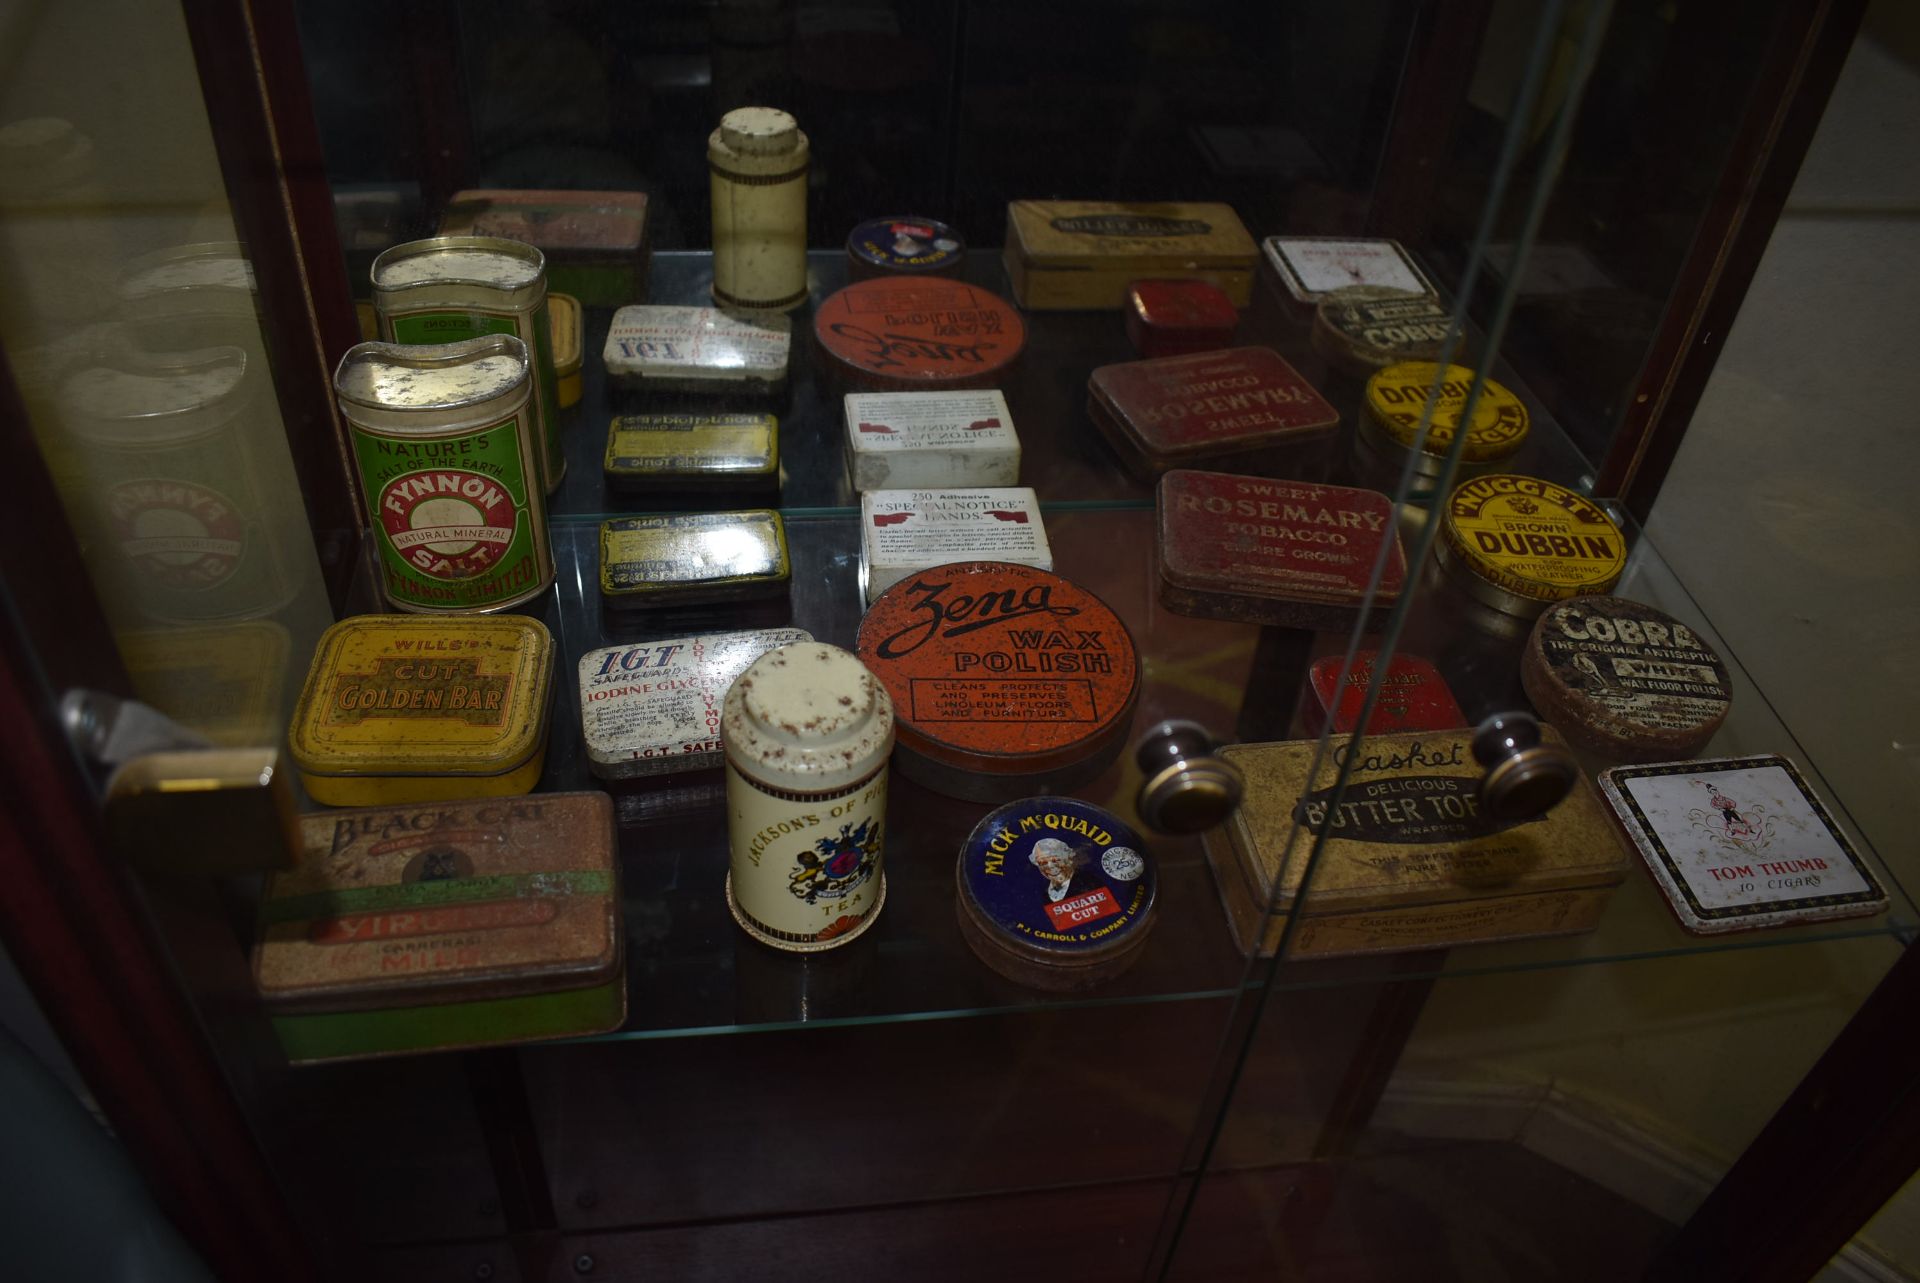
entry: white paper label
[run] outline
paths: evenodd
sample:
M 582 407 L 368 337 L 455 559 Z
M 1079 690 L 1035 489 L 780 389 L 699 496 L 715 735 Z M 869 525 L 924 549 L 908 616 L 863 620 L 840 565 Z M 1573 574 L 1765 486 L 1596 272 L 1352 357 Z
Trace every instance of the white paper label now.
M 1403 250 L 1394 241 L 1375 239 L 1351 240 L 1269 237 L 1263 245 L 1269 259 L 1298 296 L 1317 296 L 1334 290 L 1358 286 L 1373 286 L 1430 294 L 1432 288 L 1408 260 Z
M 1028 487 L 968 490 L 880 490 L 863 494 L 861 524 L 868 601 L 905 576 L 949 562 L 984 560 L 1013 562 L 1051 571 L 1052 559 L 1035 493 Z
M 578 671 L 584 741 L 596 773 L 619 776 L 716 767 L 723 759 L 719 716 L 726 691 L 738 675 L 767 650 L 813 638 L 799 629 L 773 629 L 658 641 L 593 650 L 582 657 Z
M 768 380 L 784 376 L 788 363 L 791 323 L 785 315 L 732 313 L 713 308 L 634 305 L 616 311 L 602 354 L 609 374 L 648 377 L 695 377 L 717 381 Z

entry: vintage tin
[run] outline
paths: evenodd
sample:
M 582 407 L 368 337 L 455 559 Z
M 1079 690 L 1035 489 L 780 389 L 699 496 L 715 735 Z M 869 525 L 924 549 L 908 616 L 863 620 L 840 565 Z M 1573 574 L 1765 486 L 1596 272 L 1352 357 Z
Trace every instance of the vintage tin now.
M 347 351 L 334 375 L 335 393 L 348 424 L 366 506 L 374 521 L 384 595 L 397 609 L 436 613 L 464 613 L 506 609 L 541 595 L 553 581 L 554 569 L 531 416 L 527 349 L 515 335 L 494 335 L 443 345 L 360 344 Z
M 578 404 L 583 395 L 582 313 L 579 299 L 563 294 L 549 294 L 549 305 L 554 351 L 557 404 L 564 409 Z
M 512 334 L 527 345 L 531 385 L 528 413 L 545 492 L 557 489 L 567 466 L 558 414 L 559 402 L 544 256 L 536 247 L 514 240 L 476 236 L 445 236 L 395 245 L 375 257 L 372 270 L 373 300 L 385 340 L 408 345 L 440 345 L 489 335 Z
M 1888 895 L 1789 758 L 1770 755 L 1615 767 L 1600 773 L 1600 789 L 1682 927 L 1701 935 L 1878 914 L 1888 907 Z
M 1231 346 L 1239 318 L 1238 312 L 1223 290 L 1206 281 L 1152 279 L 1133 282 L 1128 288 L 1124 306 L 1126 330 L 1133 347 L 1142 357 L 1151 358 L 1217 350 Z
M 546 255 L 549 290 L 567 293 L 590 306 L 617 306 L 645 295 L 648 197 L 643 191 L 507 190 L 456 191 L 441 218 L 440 233 L 444 236 L 498 237 L 534 245 Z
M 365 615 L 332 624 L 317 645 L 289 730 L 290 750 L 310 797 L 327 806 L 359 806 L 524 794 L 536 786 L 544 765 L 554 664 L 552 637 L 540 621 L 522 616 L 428 618 L 415 615 Z
M 1032 310 L 1116 309 L 1124 306 L 1131 282 L 1151 277 L 1199 279 L 1219 287 L 1237 308 L 1249 303 L 1258 248 L 1231 207 L 1223 204 L 1176 202 L 1126 202 L 1017 200 L 1009 203 L 1004 258 L 1014 295 L 1022 307 Z
M 1439 357 L 1451 324 L 1451 311 L 1431 295 L 1373 287 L 1359 287 L 1330 294 L 1317 305 L 1311 339 L 1313 348 L 1336 370 L 1353 378 L 1369 378 L 1377 369 L 1407 361 L 1435 361 Z
M 1052 560 L 1038 499 L 1030 488 L 882 490 L 868 492 L 861 497 L 862 579 L 868 605 L 895 582 L 955 561 L 1000 561 L 1052 570 Z
M 263 355 L 254 273 L 244 247 L 236 242 L 210 242 L 171 247 L 138 256 L 126 262 L 115 285 L 119 317 L 140 347 L 153 352 L 188 352 L 215 346 L 237 346 L 257 361 Z
M 774 415 L 762 413 L 726 413 L 712 414 L 656 413 L 615 416 L 610 423 L 603 471 L 610 488 L 630 493 L 755 492 L 777 489 L 779 481 L 778 420 Z
M 1278 354 L 1263 346 L 1107 365 L 1093 370 L 1089 380 L 1088 414 L 1132 473 L 1149 481 L 1171 468 L 1202 467 L 1228 471 L 1265 471 L 1282 467 L 1331 438 L 1340 423 L 1336 409 Z
M 1429 295 L 1437 293 L 1403 246 L 1393 240 L 1317 236 L 1309 237 L 1269 236 L 1260 245 L 1265 270 L 1296 316 L 1307 317 L 1325 298 L 1356 287 L 1375 287 Z
M 1667 761 L 1690 756 L 1704 748 L 1727 716 L 1733 692 L 1729 671 L 1719 655 L 1690 628 L 1653 607 L 1611 596 L 1584 596 L 1549 607 L 1535 625 L 1521 660 L 1521 681 L 1529 700 L 1571 743 L 1619 762 Z
M 608 379 L 616 385 L 650 391 L 676 391 L 776 397 L 786 390 L 791 340 L 791 320 L 773 313 L 729 312 L 717 308 L 637 305 L 620 308 L 614 315 L 602 353 Z
M 886 889 L 883 867 L 888 761 L 894 742 L 894 711 L 888 692 L 854 656 L 837 647 L 807 641 L 775 649 L 757 658 L 726 691 L 720 728 L 725 749 L 730 863 L 725 895 L 736 921 L 751 938 L 778 949 L 813 953 L 845 944 L 867 931 L 884 905 Z
M 854 227 L 846 242 L 850 281 L 890 275 L 925 276 L 957 276 L 964 266 L 966 250 L 964 238 L 952 227 L 937 220 L 914 217 L 868 219 Z
M 1153 856 L 1137 834 L 1111 812 L 1071 797 L 1035 797 L 1002 805 L 979 822 L 962 845 L 956 865 L 956 907 L 963 938 L 985 964 L 1014 982 L 1052 990 L 1074 990 L 1093 986 L 1119 975 L 1136 961 L 1155 921 L 1157 875 Z
M 765 651 L 813 638 L 800 629 L 770 629 L 646 642 L 588 651 L 578 663 L 578 680 L 582 725 L 589 769 L 603 779 L 621 779 L 714 768 L 722 764 L 721 704 L 732 681 Z
M 1613 889 L 1625 876 L 1628 860 L 1595 794 L 1583 780 L 1545 816 L 1515 824 L 1492 823 L 1478 813 L 1476 790 L 1483 771 L 1470 752 L 1471 730 L 1370 736 L 1355 746 L 1338 745 L 1309 781 L 1316 741 L 1226 746 L 1219 753 L 1242 771 L 1247 782 L 1242 804 L 1227 823 L 1202 835 L 1236 942 L 1243 952 L 1273 952 L 1287 916 L 1296 911 L 1315 826 L 1330 825 L 1329 835 L 1291 942 L 1291 954 L 1326 956 L 1386 952 L 1581 932 L 1595 927 Z M 1358 753 L 1344 796 L 1329 810 L 1340 763 L 1350 753 Z M 1542 728 L 1547 742 L 1559 742 L 1551 728 Z
M 1122 620 L 1094 594 L 1050 572 L 998 562 L 953 563 L 897 582 L 868 609 L 858 632 L 858 654 L 891 693 L 899 721 L 899 765 L 906 776 L 948 796 L 994 802 L 1075 788 L 1098 776 L 1119 754 L 1130 728 L 1142 676 L 1133 640 Z
M 924 391 L 958 388 L 999 387 L 1018 360 L 1027 338 L 1024 322 L 1012 304 L 986 290 L 953 279 L 888 276 L 852 283 L 824 299 L 817 307 L 812 325 L 826 385 L 833 391 Z
M 1475 599 L 1511 616 L 1536 617 L 1548 604 L 1576 596 L 1607 593 L 1626 566 L 1625 536 L 1606 513 L 1582 495 L 1538 478 L 1504 475 L 1478 477 L 1455 488 L 1442 513 L 1442 539 L 1436 546 L 1436 561 L 1448 578 Z
M 727 112 L 709 137 L 707 149 L 714 247 L 712 297 L 720 306 L 788 311 L 807 300 L 807 179 L 810 160 L 809 140 L 791 115 L 774 107 L 748 106 Z
M 284 724 L 283 702 L 290 637 L 284 625 L 272 620 L 251 620 L 229 624 L 119 632 L 114 637 L 136 698 L 221 746 L 238 747 L 278 743 Z
M 1392 655 L 1368 728 L 1367 734 L 1397 734 L 1462 728 L 1469 722 L 1439 671 L 1426 659 L 1406 654 Z M 1331 719 L 1333 733 L 1344 736 L 1355 730 L 1378 657 L 1377 651 L 1365 650 L 1355 653 L 1353 665 L 1341 682 L 1344 655 L 1328 655 L 1311 663 L 1308 683 L 1316 699 L 1301 709 L 1307 734 L 1318 737 Z
M 1355 435 L 1355 471 L 1385 486 L 1396 486 L 1408 454 L 1412 451 L 1439 366 L 1431 361 L 1405 361 L 1377 370 L 1366 383 L 1363 409 Z M 1487 378 L 1474 408 L 1456 477 L 1464 479 L 1495 470 L 1523 447 L 1531 427 L 1527 406 L 1500 382 Z M 1445 457 L 1459 429 L 1474 371 L 1450 364 L 1440 386 L 1425 443 L 1415 462 L 1416 487 L 1427 488 L 1441 475 Z
M 1021 456 L 1020 442 L 1004 396 L 997 390 L 974 391 L 847 394 L 843 399 L 849 481 L 855 491 L 981 486 L 1010 486 L 1017 483 Z
M 737 511 L 621 518 L 600 524 L 600 589 L 607 605 L 622 609 L 664 608 L 775 597 L 787 593 L 791 568 L 781 514 L 770 510 Z
M 474 1047 L 604 1032 L 622 1024 L 627 1007 L 613 810 L 605 793 L 589 792 L 312 814 L 300 820 L 304 851 L 295 868 L 272 875 L 265 888 L 253 961 L 255 981 L 288 1058 L 295 1063 Z
M 1181 469 L 1165 474 L 1158 487 L 1155 562 L 1159 600 L 1166 609 L 1189 616 L 1309 629 L 1351 629 L 1367 607 L 1367 627 L 1376 628 L 1404 589 L 1407 562 L 1392 520 L 1393 501 L 1373 491 Z M 1389 545 L 1388 559 L 1370 604 L 1365 597 L 1383 545 Z

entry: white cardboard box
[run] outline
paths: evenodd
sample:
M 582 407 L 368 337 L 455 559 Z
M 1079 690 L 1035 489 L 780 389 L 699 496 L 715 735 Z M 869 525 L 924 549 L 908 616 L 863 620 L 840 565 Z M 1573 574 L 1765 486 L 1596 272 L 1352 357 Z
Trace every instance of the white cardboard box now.
M 897 393 L 855 393 L 844 396 L 849 478 L 856 492 L 884 489 L 931 489 L 970 486 L 1011 486 L 1018 482 L 1021 446 L 1003 394 L 996 390 Z
M 1052 559 L 1037 498 L 1031 488 L 1004 488 L 870 491 L 862 496 L 862 576 L 869 605 L 886 589 L 903 579 L 951 562 L 987 560 L 1015 563 L 1051 571 Z

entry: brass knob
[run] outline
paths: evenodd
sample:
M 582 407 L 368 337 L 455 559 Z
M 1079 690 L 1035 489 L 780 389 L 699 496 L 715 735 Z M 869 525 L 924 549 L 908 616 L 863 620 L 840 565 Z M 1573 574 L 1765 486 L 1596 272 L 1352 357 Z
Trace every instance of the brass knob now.
M 1491 715 L 1476 728 L 1471 745 L 1475 760 L 1485 769 L 1477 790 L 1481 814 L 1493 820 L 1516 821 L 1538 817 L 1560 802 L 1572 788 L 1580 773 L 1576 760 L 1565 748 L 1543 742 L 1538 721 L 1526 712 L 1508 712 Z
M 1194 833 L 1218 824 L 1238 805 L 1245 785 L 1238 769 L 1214 754 L 1215 743 L 1205 728 L 1190 720 L 1168 719 L 1151 728 L 1136 746 L 1136 761 L 1145 776 L 1136 801 L 1139 817 L 1150 828 L 1169 833 Z

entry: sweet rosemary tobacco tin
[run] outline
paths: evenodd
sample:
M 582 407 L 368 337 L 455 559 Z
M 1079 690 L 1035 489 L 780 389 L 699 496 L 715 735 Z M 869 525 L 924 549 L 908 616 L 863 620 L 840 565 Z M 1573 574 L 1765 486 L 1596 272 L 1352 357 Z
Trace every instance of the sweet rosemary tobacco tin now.
M 1224 291 L 1207 281 L 1152 279 L 1133 282 L 1128 286 L 1124 307 L 1127 335 L 1135 350 L 1147 359 L 1230 347 L 1239 318 L 1237 310 Z
M 973 391 L 847 394 L 843 400 L 850 482 L 854 491 L 965 486 L 1009 486 L 1017 483 L 1021 453 L 1020 442 L 1004 397 L 998 390 Z
M 1366 383 L 1364 409 L 1355 436 L 1355 456 L 1360 474 L 1396 485 L 1407 455 L 1412 451 L 1439 366 L 1431 361 L 1404 361 L 1376 371 Z M 1488 377 L 1474 406 L 1456 476 L 1463 479 L 1488 472 L 1518 452 L 1528 436 L 1531 421 L 1526 407 L 1507 387 Z M 1415 465 L 1415 476 L 1429 483 L 1441 474 L 1444 457 L 1458 433 L 1474 371 L 1450 364 L 1439 387 L 1428 433 Z
M 884 275 L 957 275 L 964 265 L 966 248 L 964 238 L 952 227 L 936 220 L 914 217 L 870 219 L 855 226 L 846 242 L 850 280 L 862 280 Z
M 549 308 L 554 354 L 557 404 L 564 409 L 579 403 L 583 395 L 583 345 L 582 312 L 579 300 L 571 295 L 549 294 Z
M 589 768 L 600 778 L 621 779 L 719 767 L 722 761 L 720 708 L 728 687 L 758 656 L 778 647 L 813 639 L 800 629 L 772 629 L 701 636 L 610 647 L 587 652 L 578 663 L 578 681 L 583 732 Z
M 607 604 L 622 608 L 673 607 L 778 596 L 788 591 L 790 565 L 783 523 L 779 513 L 769 510 L 740 511 L 620 518 L 600 524 L 600 587 Z
M 1521 660 L 1521 679 L 1529 701 L 1575 745 L 1621 762 L 1665 761 L 1690 756 L 1704 747 L 1727 716 L 1732 695 L 1729 672 L 1717 652 L 1687 626 L 1651 606 L 1611 596 L 1584 596 L 1549 607 L 1536 623 Z
M 819 303 L 813 321 L 815 341 L 829 387 L 839 391 L 921 391 L 955 388 L 991 388 L 1000 385 L 1019 357 L 1026 341 L 1025 323 L 1013 305 L 984 289 L 955 280 L 889 276 L 853 282 Z
M 1291 365 L 1268 347 L 1241 348 L 1109 365 L 1095 369 L 1089 379 L 1088 414 L 1132 473 L 1148 481 L 1172 467 L 1208 467 L 1228 471 L 1270 469 L 1329 438 L 1337 428 L 1340 414 Z
M 766 413 L 651 413 L 613 417 L 610 424 L 603 471 L 610 487 L 627 493 L 667 493 L 774 490 L 779 484 L 778 419 Z
M 620 308 L 614 315 L 602 353 L 607 376 L 615 385 L 655 390 L 775 397 L 785 391 L 791 342 L 791 319 L 778 313 L 733 311 L 705 307 L 632 305 Z
M 1052 558 L 1036 494 L 1028 487 L 966 490 L 876 490 L 861 496 L 862 576 L 866 602 L 870 604 L 887 588 L 905 577 L 920 575 L 947 563 L 965 561 L 1001 561 L 1052 570 Z
M 544 765 L 554 661 L 551 635 L 539 620 L 518 616 L 428 618 L 415 615 L 368 615 L 345 619 L 328 628 L 317 646 L 290 726 L 289 747 L 309 796 L 327 806 L 357 806 L 522 794 L 535 787 Z
M 363 343 L 346 352 L 333 380 L 341 412 L 349 424 L 362 492 L 374 522 L 384 595 L 395 608 L 418 612 L 463 613 L 504 609 L 538 596 L 554 581 L 554 569 L 529 404 L 527 348 L 516 336 L 496 335 L 443 345 Z
M 1777 754 L 1618 767 L 1601 772 L 1601 790 L 1680 923 L 1691 932 L 1708 934 L 1876 914 L 1887 908 L 1888 895 L 1790 760 Z
M 408 345 L 440 345 L 491 335 L 516 335 L 527 347 L 531 390 L 528 413 L 544 491 L 550 493 L 559 486 L 567 464 L 558 419 L 559 404 L 544 256 L 536 247 L 516 240 L 482 236 L 443 236 L 392 246 L 373 259 L 373 300 L 383 340 Z
M 1450 310 L 1431 295 L 1372 287 L 1359 287 L 1330 294 L 1317 305 L 1311 345 L 1338 371 L 1362 379 L 1383 367 L 1407 361 L 1435 361 L 1441 351 L 1451 323 Z
M 1158 489 L 1155 558 L 1161 605 L 1179 614 L 1306 629 L 1349 629 L 1358 619 L 1382 545 L 1391 547 L 1367 617 L 1371 627 L 1400 596 L 1406 579 L 1406 562 L 1392 518 L 1392 501 L 1374 491 L 1210 472 L 1177 470 L 1164 475 Z
M 1016 200 L 1009 204 L 1004 259 L 1016 300 L 1029 310 L 1115 309 L 1123 306 L 1130 283 L 1148 277 L 1200 279 L 1219 287 L 1237 308 L 1248 305 L 1258 248 L 1231 207 L 1223 204 L 1176 202 L 1128 202 Z
M 1017 983 L 1055 990 L 1079 989 L 1111 979 L 1133 965 L 1154 924 L 1157 879 L 1154 859 L 1138 835 L 1111 812 L 1072 797 L 1036 797 L 1009 803 L 988 814 L 970 833 L 958 855 L 956 904 L 962 936 L 984 964 Z
M 626 1003 L 613 809 L 605 793 L 587 792 L 311 814 L 299 821 L 304 850 L 295 868 L 272 875 L 266 886 L 253 962 L 255 980 L 288 1057 L 295 1063 L 481 1046 L 604 1032 L 623 1023 Z
M 1394 654 L 1390 660 L 1379 697 L 1368 725 L 1368 734 L 1391 734 L 1454 729 L 1468 725 L 1468 720 L 1439 671 L 1427 660 L 1407 654 Z M 1378 657 L 1377 651 L 1358 651 L 1343 684 L 1341 680 L 1344 655 L 1330 655 L 1314 661 L 1309 670 L 1309 683 L 1316 699 L 1301 710 L 1308 733 L 1317 738 L 1331 718 L 1333 732 L 1342 736 L 1355 730 Z
M 1293 304 L 1309 310 L 1336 293 L 1358 287 L 1377 287 L 1430 295 L 1435 293 L 1432 285 L 1399 242 L 1387 239 L 1269 236 L 1262 242 L 1261 252 L 1268 270 Z
M 1465 482 L 1453 491 L 1442 514 L 1442 541 L 1436 545 L 1437 561 L 1449 578 L 1475 599 L 1507 614 L 1532 618 L 1553 602 L 1581 595 L 1606 593 L 1620 577 L 1626 559 L 1625 538 L 1609 516 L 1585 497 L 1542 479 L 1494 474 Z
M 1129 730 L 1140 683 L 1140 668 L 1132 638 L 1121 619 L 1094 594 L 1050 572 L 999 562 L 966 562 L 941 566 L 895 583 L 867 611 L 858 633 L 858 654 L 891 693 L 899 721 L 899 763 L 904 774 L 938 792 L 975 801 L 999 801 L 1074 788 L 1097 776 L 1119 754 Z
M 1626 853 L 1592 789 L 1581 780 L 1557 807 L 1539 818 L 1508 824 L 1481 817 L 1476 793 L 1482 770 L 1471 753 L 1471 730 L 1369 736 L 1356 746 L 1338 745 L 1309 780 L 1315 741 L 1225 746 L 1219 754 L 1241 770 L 1247 782 L 1241 806 L 1225 824 L 1202 837 L 1236 941 L 1243 951 L 1273 952 L 1287 916 L 1296 911 L 1315 826 L 1327 825 L 1329 835 L 1292 940 L 1291 953 L 1327 956 L 1384 952 L 1578 932 L 1592 929 L 1627 867 Z M 1355 754 L 1345 794 L 1335 803 L 1332 785 L 1346 755 Z M 1280 888 L 1273 917 L 1266 913 L 1277 882 Z M 1290 853 L 1287 844 L 1296 818 L 1301 823 Z M 1544 739 L 1559 742 L 1551 727 L 1542 727 Z
M 441 220 L 441 234 L 499 237 L 535 245 L 547 256 L 550 289 L 568 292 L 591 306 L 617 306 L 644 294 L 648 198 L 644 192 L 551 190 L 468 190 L 455 193 Z

